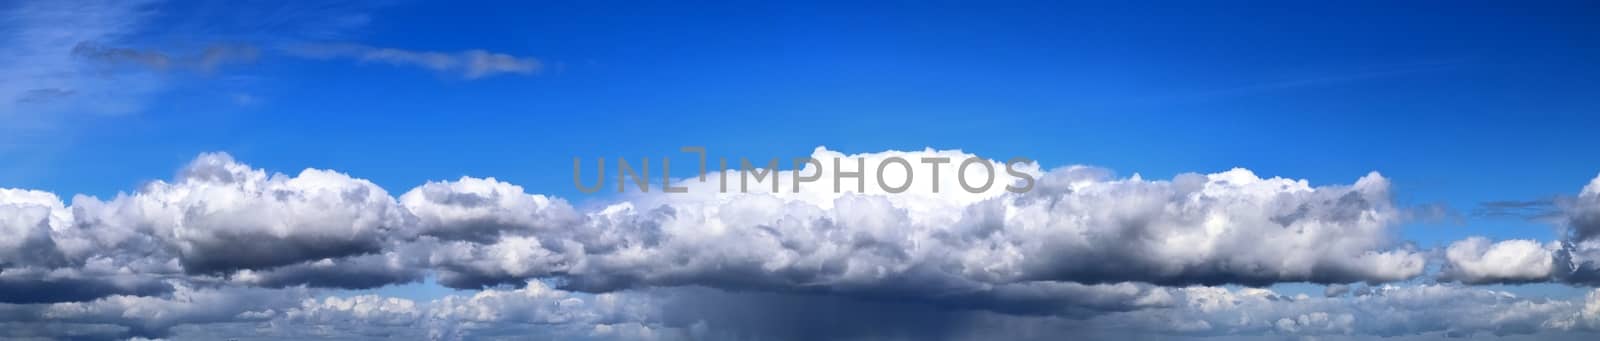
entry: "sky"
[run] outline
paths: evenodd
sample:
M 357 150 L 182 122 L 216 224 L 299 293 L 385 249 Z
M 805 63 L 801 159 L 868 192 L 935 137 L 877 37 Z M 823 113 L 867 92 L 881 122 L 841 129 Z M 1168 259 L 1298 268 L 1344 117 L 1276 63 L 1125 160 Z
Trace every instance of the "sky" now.
M 0 245 L 0 337 L 112 339 L 497 338 L 692 339 L 1037 339 L 1065 333 L 1123 338 L 1592 338 L 1600 326 L 1600 215 L 1600 142 L 1600 6 L 1584 1 L 1300 4 L 899 1 L 872 3 L 306 1 L 0 1 L 0 160 L 0 226 L 11 238 Z M 877 166 L 889 157 L 1028 158 L 1041 187 L 1029 193 L 824 193 L 687 195 L 580 191 L 573 185 L 572 160 L 672 158 L 675 179 L 696 176 L 687 146 L 703 146 L 710 158 L 853 157 Z M 163 317 L 131 318 L 126 311 L 165 311 Z

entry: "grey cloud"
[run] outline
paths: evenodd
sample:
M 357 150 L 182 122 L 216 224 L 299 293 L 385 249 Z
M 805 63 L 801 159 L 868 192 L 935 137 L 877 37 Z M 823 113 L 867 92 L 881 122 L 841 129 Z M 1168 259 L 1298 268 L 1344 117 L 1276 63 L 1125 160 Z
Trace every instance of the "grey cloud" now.
M 273 317 L 274 312 L 293 306 L 310 293 L 303 290 L 279 290 L 236 288 L 213 289 L 180 286 L 173 293 L 156 296 L 110 296 L 88 301 L 32 305 L 0 305 L 0 309 L 11 321 L 30 322 L 8 330 L 0 331 L 0 337 L 17 337 L 31 335 L 58 337 L 73 335 L 75 331 L 88 330 L 97 326 L 103 326 L 97 333 L 77 336 L 87 339 L 127 339 L 131 337 L 156 338 L 169 337 L 174 326 L 215 323 L 261 321 Z M 65 331 L 52 331 L 53 325 L 65 325 Z
M 899 339 L 984 340 L 1046 340 L 1068 335 L 1091 338 L 1140 339 L 1279 339 L 1292 338 L 1368 339 L 1378 337 L 1402 339 L 1438 339 L 1450 337 L 1513 337 L 1524 335 L 1578 339 L 1600 330 L 1600 316 L 1592 307 L 1600 306 L 1600 292 L 1569 300 L 1520 297 L 1506 292 L 1447 285 L 1361 287 L 1359 296 L 1330 298 L 1282 295 L 1269 290 L 1208 287 L 1164 288 L 1169 304 L 1162 307 L 1102 314 L 1080 320 L 947 309 L 919 301 L 867 300 L 836 296 L 714 290 L 702 287 L 659 288 L 590 296 L 561 291 L 536 281 L 519 288 L 487 290 L 469 295 L 455 295 L 423 302 L 369 295 L 308 300 L 270 315 L 270 327 L 256 332 L 324 338 L 376 338 L 409 335 L 445 340 L 540 336 L 556 339 L 758 340 L 870 340 Z
M 256 46 L 245 44 L 213 44 L 204 48 L 200 53 L 193 55 L 175 55 L 171 52 L 155 49 L 142 49 L 122 47 L 112 47 L 93 42 L 85 41 L 74 46 L 71 52 L 74 56 L 106 65 L 131 65 L 157 71 L 166 71 L 178 69 L 207 73 L 213 72 L 219 67 L 230 64 L 245 64 L 252 63 L 258 58 L 260 51 Z
M 118 58 L 124 55 L 140 55 L 135 51 L 106 50 L 97 45 L 79 45 L 87 41 L 112 41 L 138 29 L 149 13 L 141 9 L 150 2 L 141 0 L 108 2 L 64 0 L 49 1 L 8 2 L 0 16 L 0 21 L 6 28 L 0 31 L 0 41 L 7 41 L 5 58 L 0 58 L 0 83 L 0 131 L 0 141 L 49 130 L 59 122 L 58 115 L 82 112 L 97 113 L 124 113 L 137 110 L 148 95 L 164 87 L 162 80 L 135 74 L 107 77 L 96 58 Z M 133 58 L 158 64 L 158 59 L 145 56 Z M 140 70 L 148 67 L 135 63 Z
M 171 285 L 158 281 L 134 278 L 108 278 L 67 273 L 40 274 L 14 269 L 9 269 L 4 272 L 21 272 L 27 275 L 15 275 L 8 273 L 0 273 L 0 303 L 47 303 L 87 301 L 109 296 L 118 295 L 149 296 L 167 293 L 173 290 Z
M 1330 284 L 1325 288 L 1324 293 L 1324 297 L 1340 297 L 1350 293 L 1351 291 L 1351 286 L 1344 284 Z
M 28 90 L 15 100 L 19 103 L 43 103 L 71 96 L 76 94 L 76 90 L 59 88 L 41 88 Z
M 417 51 L 392 48 L 384 48 L 353 44 L 304 44 L 284 49 L 291 55 L 317 59 L 351 59 L 365 63 L 381 63 L 398 66 L 420 67 L 442 73 L 455 75 L 465 79 L 476 79 L 503 74 L 516 74 L 527 75 L 537 73 L 542 67 L 542 63 L 537 59 L 475 49 L 458 52 Z
M 1556 254 L 1560 270 L 1557 274 L 1559 280 L 1569 283 L 1584 285 L 1600 285 L 1600 175 L 1583 188 L 1578 196 L 1556 201 L 1561 211 L 1560 224 L 1564 231 L 1564 237 L 1561 248 Z
M 140 192 L 104 203 L 102 209 L 118 215 L 113 223 L 130 224 L 130 228 L 148 232 L 169 247 L 189 273 L 204 274 L 250 269 L 264 269 L 315 260 L 381 252 L 389 231 L 401 228 L 407 218 L 388 194 L 372 183 L 334 172 L 308 169 L 293 177 L 256 170 L 235 162 L 225 154 L 206 154 L 192 162 L 175 183 L 153 182 Z
M 1533 200 L 1523 201 L 1509 200 L 1507 201 L 1493 201 L 1481 203 L 1473 212 L 1476 215 L 1490 217 L 1507 217 L 1528 218 L 1547 217 L 1557 213 L 1554 200 Z
M 415 230 L 410 233 L 420 236 L 429 236 L 448 241 L 468 241 L 478 243 L 490 243 L 504 235 L 522 236 L 551 233 L 581 223 L 581 214 L 561 199 L 527 194 L 522 187 L 489 178 L 485 179 L 463 177 L 456 181 L 426 183 L 399 196 L 400 203 L 419 220 Z
M 75 56 L 109 64 L 117 64 L 126 63 L 161 71 L 167 70 L 173 62 L 171 57 L 161 52 L 129 48 L 109 47 L 91 42 L 80 42 L 72 48 L 71 53 Z
M 1586 242 L 1599 239 L 1600 235 L 1600 176 L 1597 177 L 1584 187 L 1579 196 L 1566 200 L 1562 200 L 1557 203 L 1562 212 L 1563 224 L 1567 231 L 1569 239 L 1574 242 Z
M 259 49 L 253 45 L 239 44 L 220 44 L 207 47 L 197 59 L 195 63 L 199 70 L 206 72 L 211 72 L 222 66 L 230 64 L 245 64 L 254 62 L 258 57 L 260 53 Z
M 1268 291 L 1252 289 L 1192 288 L 1182 289 L 1183 303 L 1178 308 L 1145 310 L 1107 316 L 1099 321 L 1107 324 L 1178 335 L 1205 336 L 1230 335 L 1297 335 L 1302 336 L 1345 335 L 1391 337 L 1435 333 L 1458 336 L 1485 335 L 1512 335 L 1559 331 L 1595 331 L 1600 325 L 1600 316 L 1585 307 L 1600 305 L 1600 292 L 1574 300 L 1556 300 L 1519 297 L 1505 292 L 1447 285 L 1404 286 L 1384 286 L 1367 288 L 1355 297 L 1285 297 Z
M 74 213 L 53 194 L 36 191 L 0 189 L 0 233 L 7 237 L 0 240 L 0 303 L 45 303 L 89 300 L 116 294 L 148 295 L 170 291 L 170 286 L 159 281 L 164 274 L 159 265 L 160 256 L 151 255 L 137 259 L 130 257 L 107 257 L 94 254 L 104 249 L 132 251 L 137 247 L 114 242 L 118 235 L 127 232 L 107 229 L 82 229 L 74 223 Z M 143 271 L 129 273 L 124 269 L 138 269 Z
M 1593 333 L 1600 317 L 1584 310 L 1586 306 L 1597 304 L 1600 294 L 1574 300 L 1554 300 L 1518 297 L 1507 293 L 1472 288 L 1428 285 L 1409 287 L 1384 286 L 1372 288 L 1367 296 L 1348 298 L 1321 298 L 1281 295 L 1267 290 L 1200 287 L 1170 289 L 1173 306 L 1099 315 L 1082 321 L 977 313 L 945 312 L 944 318 L 928 317 L 913 320 L 940 322 L 936 328 L 915 328 L 917 322 L 894 323 L 893 310 L 872 308 L 873 304 L 849 303 L 808 311 L 802 302 L 757 305 L 755 310 L 733 308 L 733 315 L 703 319 L 713 326 L 710 330 L 741 330 L 771 339 L 806 339 L 796 325 L 816 325 L 842 327 L 812 329 L 812 333 L 854 331 L 859 334 L 834 334 L 824 338 L 884 339 L 889 338 L 975 339 L 1047 339 L 1042 335 L 1118 335 L 1118 339 L 1140 338 L 1165 339 L 1225 337 L 1230 339 L 1251 337 L 1290 338 L 1353 337 L 1357 339 L 1377 337 L 1399 337 L 1423 335 L 1481 335 L 1558 334 L 1562 332 Z M 845 321 L 852 319 L 883 323 L 849 328 L 850 324 L 832 324 L 832 314 Z M 816 321 L 797 322 L 783 316 L 819 316 Z M 739 303 L 720 301 L 705 308 L 714 310 Z M 760 324 L 755 316 L 790 322 Z M 909 309 L 926 315 L 938 310 Z M 826 300 L 809 300 L 810 304 L 828 304 Z
M 426 275 L 424 268 L 415 260 L 407 259 L 395 252 L 338 258 L 332 258 L 261 270 L 241 270 L 228 276 L 232 284 L 277 288 L 304 286 L 319 288 L 366 289 L 382 287 L 386 285 L 408 283 L 421 281 Z

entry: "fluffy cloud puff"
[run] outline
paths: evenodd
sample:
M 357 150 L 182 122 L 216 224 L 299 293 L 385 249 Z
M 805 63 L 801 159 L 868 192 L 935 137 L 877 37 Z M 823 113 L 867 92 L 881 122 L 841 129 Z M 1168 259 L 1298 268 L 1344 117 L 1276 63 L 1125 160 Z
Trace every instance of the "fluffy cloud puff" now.
M 115 294 L 151 295 L 171 290 L 170 286 L 160 281 L 159 277 L 174 270 L 171 264 L 165 264 L 158 258 L 141 258 L 118 252 L 102 254 L 103 249 L 118 250 L 119 240 L 133 233 L 99 228 L 86 228 L 75 225 L 74 214 L 53 194 L 37 191 L 0 189 L 0 233 L 6 237 L 0 239 L 0 303 L 41 303 L 88 300 Z
M 273 174 L 236 162 L 226 154 L 203 154 L 188 165 L 174 182 L 155 181 L 136 193 L 119 196 L 110 202 L 89 204 L 98 212 L 95 223 L 128 228 L 148 234 L 164 243 L 182 264 L 185 271 L 196 274 L 220 273 L 245 269 L 263 269 L 323 259 L 380 252 L 385 240 L 408 224 L 409 215 L 381 188 L 367 181 L 330 171 L 308 169 L 295 176 Z
M 1454 242 L 1445 250 L 1446 264 L 1441 274 L 1441 279 L 1459 281 L 1470 284 L 1517 282 L 1532 282 L 1549 280 L 1554 270 L 1554 254 L 1560 247 L 1555 243 L 1543 245 L 1531 240 L 1509 240 L 1491 243 L 1487 238 L 1473 237 L 1460 241 Z

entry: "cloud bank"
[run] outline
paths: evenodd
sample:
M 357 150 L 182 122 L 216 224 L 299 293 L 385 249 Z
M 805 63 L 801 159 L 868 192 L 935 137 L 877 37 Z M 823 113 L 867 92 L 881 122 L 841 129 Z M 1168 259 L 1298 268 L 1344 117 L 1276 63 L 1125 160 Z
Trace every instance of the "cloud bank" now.
M 256 169 L 221 153 L 200 155 L 170 180 L 155 181 L 108 199 L 77 195 L 68 202 L 51 193 L 24 189 L 0 189 L 0 231 L 15 238 L 0 240 L 0 320 L 6 337 L 143 338 L 233 336 L 466 339 L 543 335 L 554 338 L 633 339 L 1034 339 L 1069 331 L 1088 335 L 1422 337 L 1478 335 L 1585 335 L 1600 325 L 1600 293 L 1573 300 L 1527 298 L 1468 285 L 1539 282 L 1594 283 L 1595 216 L 1600 207 L 1600 179 L 1565 204 L 1567 239 L 1555 242 L 1469 238 L 1441 250 L 1423 250 L 1394 237 L 1406 211 L 1393 203 L 1389 180 L 1374 172 L 1344 184 L 1314 186 L 1305 180 L 1264 178 L 1244 169 L 1152 180 L 1093 167 L 1028 168 L 1039 184 L 1028 193 L 932 191 L 930 182 L 900 194 L 812 191 L 735 194 L 634 193 L 589 209 L 490 177 L 425 183 L 396 195 L 366 180 L 332 170 L 309 169 L 290 175 Z M 343 291 L 428 281 L 465 291 L 427 302 Z M 959 151 L 898 151 L 848 155 L 818 147 L 812 158 L 864 158 L 869 167 L 892 157 L 972 157 Z M 1280 283 L 1328 284 L 1322 297 L 1290 296 L 1255 288 Z M 678 181 L 693 186 L 716 186 L 689 178 Z M 804 186 L 832 186 L 830 178 Z

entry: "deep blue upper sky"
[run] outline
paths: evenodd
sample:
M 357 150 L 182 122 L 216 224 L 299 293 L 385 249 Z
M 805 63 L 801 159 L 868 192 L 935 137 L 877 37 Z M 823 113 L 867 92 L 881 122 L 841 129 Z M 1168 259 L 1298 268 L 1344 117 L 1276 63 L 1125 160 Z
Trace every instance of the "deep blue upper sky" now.
M 1049 166 L 1085 163 L 1155 178 L 1244 167 L 1263 175 L 1308 179 L 1314 184 L 1345 184 L 1375 169 L 1392 179 L 1401 204 L 1446 204 L 1465 215 L 1461 224 L 1414 224 L 1404 234 L 1428 246 L 1470 235 L 1551 239 L 1550 227 L 1515 219 L 1474 217 L 1469 212 L 1483 201 L 1539 199 L 1576 192 L 1600 170 L 1600 19 L 1600 5 L 1582 1 L 1546 3 L 1532 8 L 1460 3 L 1443 6 L 1319 5 L 1315 8 L 1238 5 L 1220 9 L 1153 3 L 1121 7 L 1052 3 L 819 4 L 621 3 L 580 1 L 556 3 L 418 3 L 289 6 L 269 3 L 169 3 L 150 8 L 150 19 L 116 44 L 182 51 L 213 43 L 259 44 L 266 51 L 253 63 L 210 73 L 167 73 L 166 87 L 133 114 L 61 113 L 63 125 L 0 152 L 7 162 L 0 185 L 104 196 L 135 189 L 143 180 L 167 178 L 196 153 L 223 150 L 255 166 L 290 173 L 309 166 L 343 171 L 399 192 L 428 180 L 487 175 L 582 202 L 570 182 L 571 157 L 668 157 L 683 145 L 705 145 L 714 156 L 795 157 L 821 144 L 847 153 L 920 148 L 960 149 L 995 158 L 1026 156 Z M 271 47 L 304 42 L 336 42 L 421 51 L 484 50 L 540 59 L 543 72 L 468 80 L 392 65 L 290 58 Z

